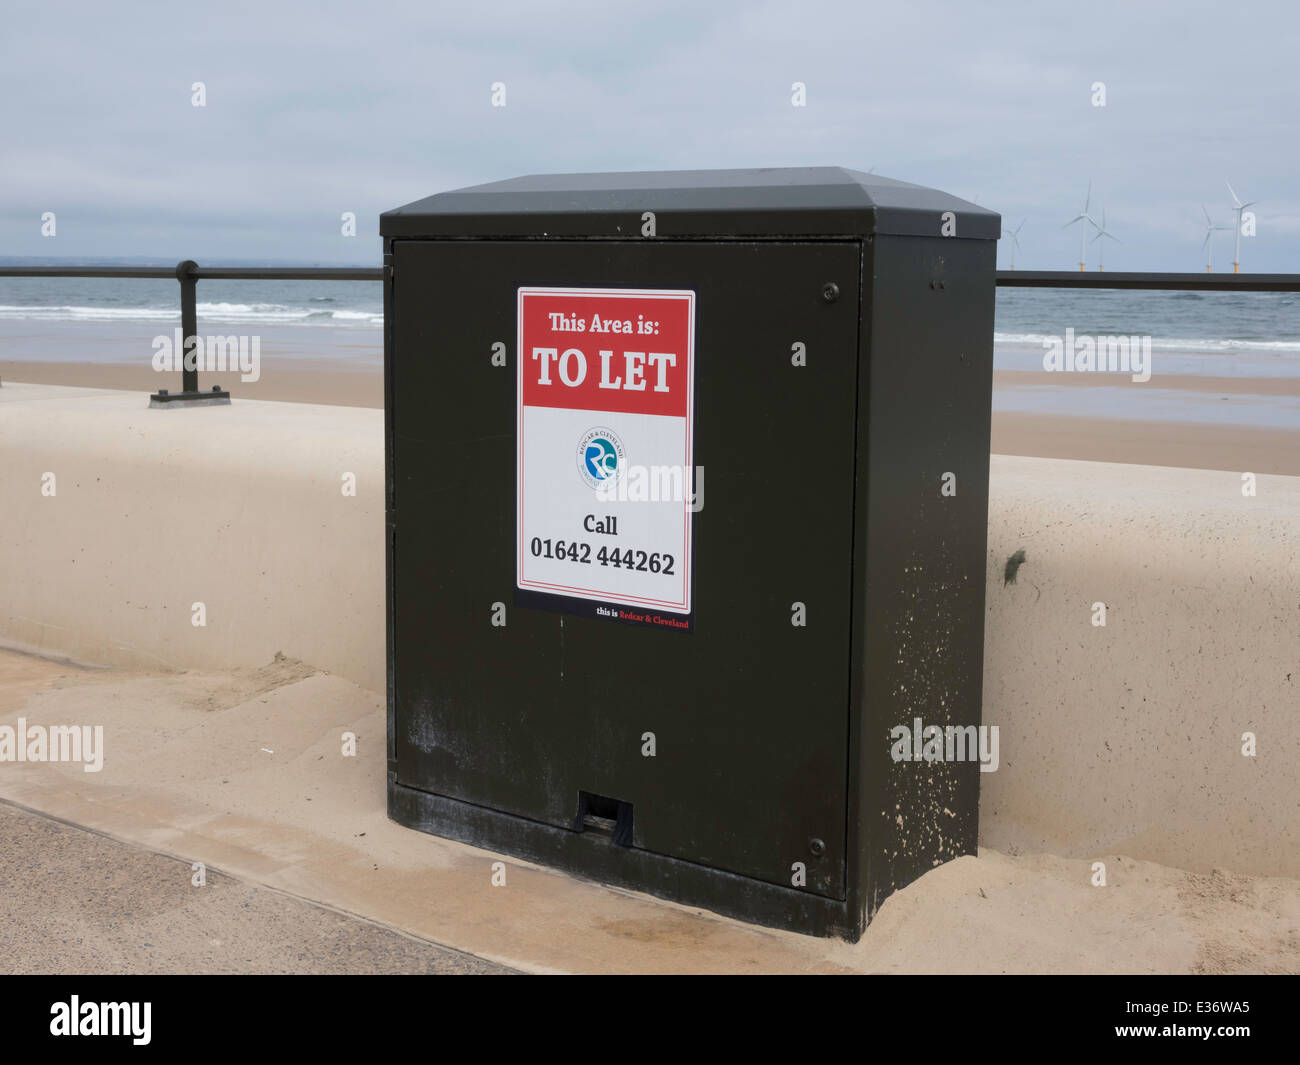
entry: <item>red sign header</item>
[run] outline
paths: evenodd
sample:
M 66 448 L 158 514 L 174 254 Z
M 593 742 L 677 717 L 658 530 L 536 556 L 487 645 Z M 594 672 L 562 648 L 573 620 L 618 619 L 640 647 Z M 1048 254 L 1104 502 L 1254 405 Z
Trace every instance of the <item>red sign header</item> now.
M 523 405 L 683 417 L 688 414 L 694 292 L 646 292 L 635 290 L 535 290 L 519 289 L 521 395 Z

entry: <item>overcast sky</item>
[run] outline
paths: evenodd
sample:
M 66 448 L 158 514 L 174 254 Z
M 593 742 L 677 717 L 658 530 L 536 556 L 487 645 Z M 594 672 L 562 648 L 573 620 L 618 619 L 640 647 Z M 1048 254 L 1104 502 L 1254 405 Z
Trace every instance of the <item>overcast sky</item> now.
M 0 256 L 143 256 L 379 263 L 378 213 L 434 192 L 528 173 L 837 164 L 936 187 L 1001 212 L 1007 228 L 1024 221 L 1017 267 L 1066 270 L 1078 263 L 1078 232 L 1061 227 L 1079 211 L 1091 177 L 1094 211 L 1122 243 L 1106 243 L 1107 269 L 1203 270 L 1204 203 L 1219 226 L 1232 221 L 1226 178 L 1244 200 L 1257 200 L 1257 236 L 1241 241 L 1244 271 L 1300 271 L 1300 4 L 1280 2 L 969 3 L 728 3 L 509 2 L 502 0 L 213 4 L 8 2 L 0 42 Z M 1216 234 L 1215 268 L 1230 268 L 1232 233 Z M 356 239 L 339 234 L 343 211 L 358 215 Z M 41 215 L 56 212 L 57 236 L 41 237 Z M 191 84 L 205 82 L 206 107 L 191 106 Z M 807 85 L 807 107 L 790 105 L 795 81 Z M 506 107 L 492 107 L 492 83 L 506 85 Z M 1093 106 L 1093 83 L 1105 84 L 1106 106 Z

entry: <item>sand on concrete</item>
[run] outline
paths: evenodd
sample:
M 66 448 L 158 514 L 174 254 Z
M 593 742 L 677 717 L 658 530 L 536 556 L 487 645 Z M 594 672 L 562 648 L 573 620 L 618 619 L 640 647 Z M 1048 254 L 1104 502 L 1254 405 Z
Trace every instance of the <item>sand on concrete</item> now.
M 984 780 L 983 841 L 998 850 L 1086 856 L 1106 849 L 1203 873 L 1219 865 L 1254 875 L 1300 876 L 1300 797 L 1293 783 L 1300 742 L 1294 719 L 1300 676 L 1300 478 L 1258 474 L 1255 496 L 1243 496 L 1240 473 L 994 455 L 991 461 L 983 722 L 1001 729 L 1003 766 Z M 382 415 L 378 410 L 255 401 L 187 412 L 149 411 L 129 393 L 10 383 L 0 393 L 0 640 L 123 668 L 225 671 L 263 667 L 280 652 L 380 693 L 385 687 Z M 1017 585 L 1002 581 L 1006 559 L 1022 549 L 1028 557 Z M 43 494 L 44 471 L 58 472 L 58 495 Z M 1240 753 L 1247 731 L 1258 736 L 1257 756 Z M 1097 601 L 1109 609 L 1106 627 L 1092 624 Z M 340 490 L 344 472 L 355 474 L 355 496 Z M 206 625 L 195 626 L 194 603 L 203 603 Z
M 1295 969 L 1294 880 L 1237 879 L 1214 868 L 1293 877 L 1298 866 L 1296 683 L 1300 682 L 1300 564 L 1295 551 L 1300 482 L 1268 474 L 1300 456 L 1291 435 L 1191 426 L 1192 440 L 1167 439 L 1206 470 L 992 457 L 985 721 L 1003 728 L 1003 767 L 984 781 L 982 857 L 945 866 L 886 904 L 864 943 L 853 948 L 774 933 L 510 861 L 510 892 L 489 888 L 491 855 L 399 829 L 384 818 L 382 679 L 382 450 L 379 411 L 251 402 L 176 415 L 144 410 L 142 396 L 8 384 L 0 392 L 5 552 L 0 561 L 13 640 L 74 653 L 106 645 L 133 669 L 163 658 L 176 673 L 124 673 L 0 659 L 0 715 L 38 707 L 49 723 L 102 723 L 109 730 L 109 762 L 101 775 L 74 767 L 0 765 L 0 795 L 171 853 L 208 855 L 209 864 L 431 938 L 532 969 L 814 971 L 904 968 L 915 971 L 1218 971 Z M 1085 421 L 1101 434 L 1076 443 L 1104 450 L 1128 439 L 1098 419 L 1052 418 L 1026 446 L 1047 451 Z M 890 917 L 913 898 L 924 900 L 924 924 L 948 929 L 931 943 L 907 921 L 890 940 Z M 1141 425 L 1123 460 L 1133 464 L 1169 426 Z M 971 954 L 952 955 L 947 913 L 972 926 Z M 51 460 L 62 481 L 57 515 L 37 488 Z M 1029 554 L 1017 585 L 1004 586 L 997 575 L 1016 548 Z M 281 656 L 280 649 L 365 682 L 370 692 Z M 188 624 L 191 600 L 217 605 L 207 630 Z M 357 470 L 363 492 L 350 500 L 339 495 L 339 471 Z M 357 760 L 337 756 L 343 729 L 365 738 Z M 190 431 L 200 423 L 217 427 L 204 452 L 194 452 Z M 1241 496 L 1240 470 L 1260 473 L 1258 496 Z M 1091 861 L 1107 861 L 1109 887 L 1091 887 Z M 1259 757 L 1241 757 L 1242 731 L 1259 734 Z M 1112 610 L 1107 628 L 1089 623 L 1096 600 Z M 1171 938 L 1144 939 L 1143 921 L 1165 929 Z M 983 909 L 994 886 L 1006 904 Z M 1281 441 L 1277 467 L 1264 464 Z
M 153 675 L 88 669 L 0 652 L 0 723 L 101 724 L 106 728 L 104 769 L 92 774 L 73 764 L 0 764 L 0 798 L 222 873 L 272 887 L 509 966 L 535 972 L 768 972 L 1159 973 L 1300 972 L 1300 881 L 1217 872 L 1191 873 L 1101 850 L 1086 857 L 1013 856 L 986 849 L 938 868 L 888 900 L 857 945 L 766 929 L 592 882 L 397 826 L 385 818 L 384 716 L 381 697 L 288 660 L 230 673 Z M 505 862 L 506 885 L 492 886 L 493 862 Z M 343 755 L 343 733 L 357 736 L 356 757 Z M 1094 886 L 1096 860 L 1105 863 L 1106 886 Z M 11 847 L 0 845 L 0 862 L 18 861 Z
M 263 664 L 281 650 L 379 690 L 384 686 L 384 415 L 377 409 L 252 401 L 182 411 L 148 409 L 144 396 L 113 390 L 71 389 L 9 382 L 0 392 L 0 638 L 106 665 L 170 668 L 225 668 Z
M 982 720 L 1000 730 L 1001 766 L 981 778 L 981 842 L 997 849 L 1081 856 L 1107 850 L 1206 873 L 1218 865 L 1255 874 L 1300 877 L 1300 793 L 1295 766 L 1300 762 L 1300 478 L 1257 476 L 1254 495 L 1244 495 L 1240 473 L 995 456 L 991 464 Z M 1006 561 L 1019 551 L 1026 553 L 1013 583 L 1006 582 Z

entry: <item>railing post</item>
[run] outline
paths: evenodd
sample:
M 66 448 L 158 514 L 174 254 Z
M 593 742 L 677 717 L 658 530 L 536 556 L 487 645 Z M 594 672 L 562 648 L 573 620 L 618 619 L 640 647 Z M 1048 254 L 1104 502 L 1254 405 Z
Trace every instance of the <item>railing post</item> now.
M 193 351 L 198 342 L 197 328 L 196 295 L 197 280 L 194 274 L 198 264 L 190 259 L 178 263 L 176 274 L 180 284 L 182 341 L 184 356 L 182 360 L 182 394 L 198 393 L 197 359 L 201 353 Z
M 186 260 L 177 264 L 176 275 L 181 287 L 182 389 L 181 393 L 169 393 L 165 388 L 150 396 L 150 407 L 177 407 L 185 405 L 230 405 L 230 394 L 214 385 L 210 392 L 200 392 L 198 388 L 198 361 L 202 354 L 202 346 L 198 335 L 196 306 L 197 262 Z

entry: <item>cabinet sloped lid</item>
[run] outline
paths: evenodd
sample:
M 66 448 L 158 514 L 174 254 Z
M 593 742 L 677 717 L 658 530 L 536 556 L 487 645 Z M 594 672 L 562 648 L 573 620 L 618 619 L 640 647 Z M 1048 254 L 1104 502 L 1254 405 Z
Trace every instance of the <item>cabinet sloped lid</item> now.
M 396 238 L 549 238 L 642 239 L 646 213 L 654 214 L 654 239 L 852 238 L 876 234 L 940 236 L 946 222 L 951 238 L 998 240 L 1002 221 L 997 213 L 928 187 L 837 167 L 531 175 L 436 194 L 381 214 L 381 235 Z

